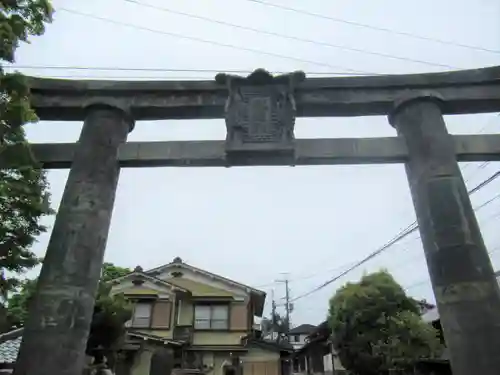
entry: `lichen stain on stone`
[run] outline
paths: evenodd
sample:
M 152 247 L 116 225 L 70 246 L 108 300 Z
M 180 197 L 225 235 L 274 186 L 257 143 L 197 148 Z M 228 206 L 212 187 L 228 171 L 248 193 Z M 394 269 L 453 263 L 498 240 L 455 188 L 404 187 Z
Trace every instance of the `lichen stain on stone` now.
M 456 177 L 444 176 L 436 176 L 429 180 L 427 187 L 429 206 L 429 218 L 433 236 L 432 237 L 437 251 L 446 248 L 457 246 L 463 246 L 467 244 L 474 245 L 470 227 L 464 204 L 464 198 L 460 193 L 459 182 Z
M 435 286 L 435 293 L 436 299 L 439 304 L 451 304 L 469 301 L 479 301 L 487 299 L 491 293 L 493 288 L 490 283 L 483 281 L 476 282 L 464 282 L 456 283 L 446 286 Z

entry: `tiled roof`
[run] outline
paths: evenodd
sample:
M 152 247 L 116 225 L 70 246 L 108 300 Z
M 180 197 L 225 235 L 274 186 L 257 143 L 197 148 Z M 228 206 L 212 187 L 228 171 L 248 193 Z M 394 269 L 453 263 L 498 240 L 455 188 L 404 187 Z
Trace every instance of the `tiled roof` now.
M 0 363 L 13 363 L 16 361 L 21 342 L 22 336 L 17 337 L 1 343 L 0 346 Z
M 309 324 L 303 324 L 294 328 L 289 331 L 289 334 L 309 334 L 314 331 L 317 327 L 313 325 Z

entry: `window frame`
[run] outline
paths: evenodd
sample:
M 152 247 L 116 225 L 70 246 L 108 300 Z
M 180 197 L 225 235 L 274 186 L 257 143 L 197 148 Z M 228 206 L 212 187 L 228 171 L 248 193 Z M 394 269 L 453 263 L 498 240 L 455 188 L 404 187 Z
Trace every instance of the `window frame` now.
M 152 301 L 135 301 L 131 321 L 131 328 L 136 328 L 140 329 L 149 328 L 151 327 L 152 321 L 154 302 Z M 142 316 L 138 317 L 136 315 L 137 307 L 138 305 L 147 306 L 149 314 L 146 318 L 146 316 Z M 137 320 L 135 320 L 139 318 L 141 322 L 143 320 L 147 320 L 147 324 L 141 324 L 137 325 Z
M 229 303 L 194 303 L 193 320 L 193 328 L 198 331 L 230 331 L 230 307 Z M 196 311 L 200 308 L 207 308 L 209 312 L 209 319 L 196 319 Z M 214 308 L 224 308 L 225 312 L 225 319 L 213 319 L 214 312 Z M 208 321 L 208 326 L 202 327 L 197 326 L 197 320 Z M 226 322 L 225 327 L 218 327 L 213 324 L 214 320 L 216 322 Z

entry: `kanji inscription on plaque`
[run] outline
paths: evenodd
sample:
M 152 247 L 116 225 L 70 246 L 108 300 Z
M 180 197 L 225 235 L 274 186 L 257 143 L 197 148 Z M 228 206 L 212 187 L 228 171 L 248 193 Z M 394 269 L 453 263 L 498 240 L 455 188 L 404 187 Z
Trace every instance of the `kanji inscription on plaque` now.
M 302 71 L 283 75 L 274 76 L 262 69 L 258 69 L 247 77 L 222 74 L 217 74 L 216 81 L 227 86 L 229 93 L 225 108 L 225 118 L 227 130 L 226 145 L 226 155 L 245 155 L 249 157 L 261 155 L 266 156 L 289 154 L 294 155 L 294 132 L 296 105 L 293 94 L 295 86 L 306 78 Z

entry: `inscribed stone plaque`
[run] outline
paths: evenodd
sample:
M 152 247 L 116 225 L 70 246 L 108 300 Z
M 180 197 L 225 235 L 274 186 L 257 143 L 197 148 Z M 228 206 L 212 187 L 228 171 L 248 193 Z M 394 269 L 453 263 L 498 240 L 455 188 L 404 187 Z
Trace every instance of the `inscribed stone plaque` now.
M 293 158 L 295 143 L 294 131 L 296 107 L 293 94 L 297 84 L 305 79 L 305 75 L 302 71 L 278 76 L 273 76 L 264 70 L 258 69 L 247 77 L 222 74 L 217 74 L 216 81 L 227 86 L 229 93 L 225 108 L 225 118 L 227 130 L 226 145 L 226 156 L 230 159 L 239 158 L 238 163 L 250 162 L 256 158 L 261 157 L 270 159 L 284 155 Z

